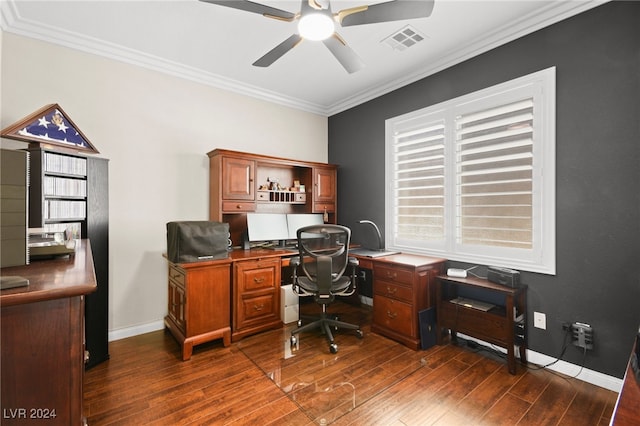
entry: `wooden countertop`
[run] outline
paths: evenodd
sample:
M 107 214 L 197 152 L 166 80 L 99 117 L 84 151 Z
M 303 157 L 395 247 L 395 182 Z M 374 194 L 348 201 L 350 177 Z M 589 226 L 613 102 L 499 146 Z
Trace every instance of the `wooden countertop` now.
M 29 280 L 30 284 L 24 287 L 19 287 L 0 291 L 0 306 L 4 307 L 87 294 L 96 291 L 97 286 L 92 254 L 89 240 L 76 240 L 76 250 L 74 255 L 58 257 L 45 260 L 34 260 L 28 265 L 2 268 L 0 272 L 1 276 L 20 276 Z
M 223 264 L 246 260 L 269 258 L 285 258 L 296 256 L 297 252 L 288 250 L 274 249 L 263 249 L 255 248 L 249 250 L 235 249 L 229 252 L 227 257 L 219 259 L 205 260 L 195 262 L 175 263 L 180 267 L 186 269 L 193 268 L 197 268 Z M 167 254 L 163 252 L 163 256 L 168 260 Z
M 282 266 L 288 266 L 290 258 L 298 255 L 298 251 L 282 249 L 254 248 L 249 250 L 235 249 L 229 252 L 227 258 L 177 264 L 184 269 L 203 267 L 245 260 L 272 258 L 282 258 Z M 399 253 L 373 258 L 359 255 L 355 253 L 352 256 L 357 258 L 360 262 L 361 266 L 365 268 L 371 268 L 373 262 L 395 264 L 416 267 L 425 266 L 446 261 L 446 259 L 419 255 Z M 164 252 L 163 257 L 167 258 L 167 254 Z

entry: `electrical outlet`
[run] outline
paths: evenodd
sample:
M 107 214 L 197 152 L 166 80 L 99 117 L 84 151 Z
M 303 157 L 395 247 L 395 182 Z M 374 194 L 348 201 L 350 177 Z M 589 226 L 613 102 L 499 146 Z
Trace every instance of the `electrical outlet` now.
M 542 329 L 546 329 L 546 315 L 543 313 L 538 312 L 534 312 L 534 327 Z
M 593 350 L 593 331 L 592 327 L 588 324 L 578 322 L 574 322 L 571 326 L 573 340 L 573 344 L 578 347 L 582 348 L 586 350 Z

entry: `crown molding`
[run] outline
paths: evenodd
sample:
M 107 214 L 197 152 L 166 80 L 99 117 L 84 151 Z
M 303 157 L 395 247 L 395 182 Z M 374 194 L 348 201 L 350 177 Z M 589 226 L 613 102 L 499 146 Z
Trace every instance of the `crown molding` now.
M 0 25 L 3 31 L 35 39 L 138 66 L 213 87 L 288 107 L 324 116 L 331 116 L 371 100 L 424 78 L 528 34 L 605 3 L 611 0 L 591 0 L 557 1 L 547 3 L 536 12 L 524 16 L 514 23 L 498 28 L 472 44 L 453 51 L 439 60 L 402 78 L 363 91 L 330 105 L 321 105 L 271 91 L 185 65 L 84 35 L 41 24 L 21 17 L 15 5 L 16 0 L 5 0 L 0 3 L 1 20 Z
M 420 69 L 409 75 L 380 86 L 364 91 L 343 100 L 331 106 L 327 110 L 328 117 L 381 96 L 458 64 L 500 46 L 546 27 L 610 1 L 612 0 L 576 0 L 568 1 L 549 2 L 547 6 L 533 13 L 523 16 L 516 22 L 498 28 L 472 44 L 453 51 L 446 56 L 424 68 Z
M 326 115 L 326 110 L 324 106 L 291 97 L 286 97 L 281 94 L 218 75 L 142 52 L 77 33 L 46 25 L 23 18 L 19 14 L 15 6 L 16 0 L 3 0 L 0 5 L 0 12 L 2 16 L 0 23 L 3 31 L 53 44 L 137 66 L 173 76 L 269 102 L 300 110 L 322 115 Z

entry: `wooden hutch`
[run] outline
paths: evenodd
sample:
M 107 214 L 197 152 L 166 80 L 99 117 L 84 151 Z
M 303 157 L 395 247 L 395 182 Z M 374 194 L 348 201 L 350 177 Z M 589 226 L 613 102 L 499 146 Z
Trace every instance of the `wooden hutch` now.
M 308 162 L 219 149 L 208 152 L 210 163 L 210 220 L 229 223 L 232 242 L 234 246 L 241 246 L 246 232 L 246 216 L 247 212 L 268 213 L 324 213 L 326 223 L 336 223 L 337 166 L 324 163 Z

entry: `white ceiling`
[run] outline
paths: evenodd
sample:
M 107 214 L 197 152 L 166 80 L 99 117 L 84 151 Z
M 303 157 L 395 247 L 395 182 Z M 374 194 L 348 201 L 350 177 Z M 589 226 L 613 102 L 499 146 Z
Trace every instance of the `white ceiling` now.
M 76 0 L 67 1 L 3 0 L 1 6 L 3 31 L 39 39 L 137 65 L 310 112 L 329 116 L 412 82 L 505 43 L 603 3 L 603 0 L 496 0 L 436 0 L 431 16 L 427 18 L 338 28 L 338 32 L 367 65 L 361 70 L 349 75 L 321 42 L 304 41 L 267 68 L 253 67 L 252 63 L 296 31 L 296 23 L 281 22 L 252 13 L 193 0 L 138 0 L 118 1 Z M 426 36 L 425 40 L 404 51 L 394 50 L 382 40 L 408 25 Z M 252 0 L 295 13 L 300 9 L 300 0 Z M 331 0 L 333 12 L 360 5 L 377 3 L 381 0 Z

